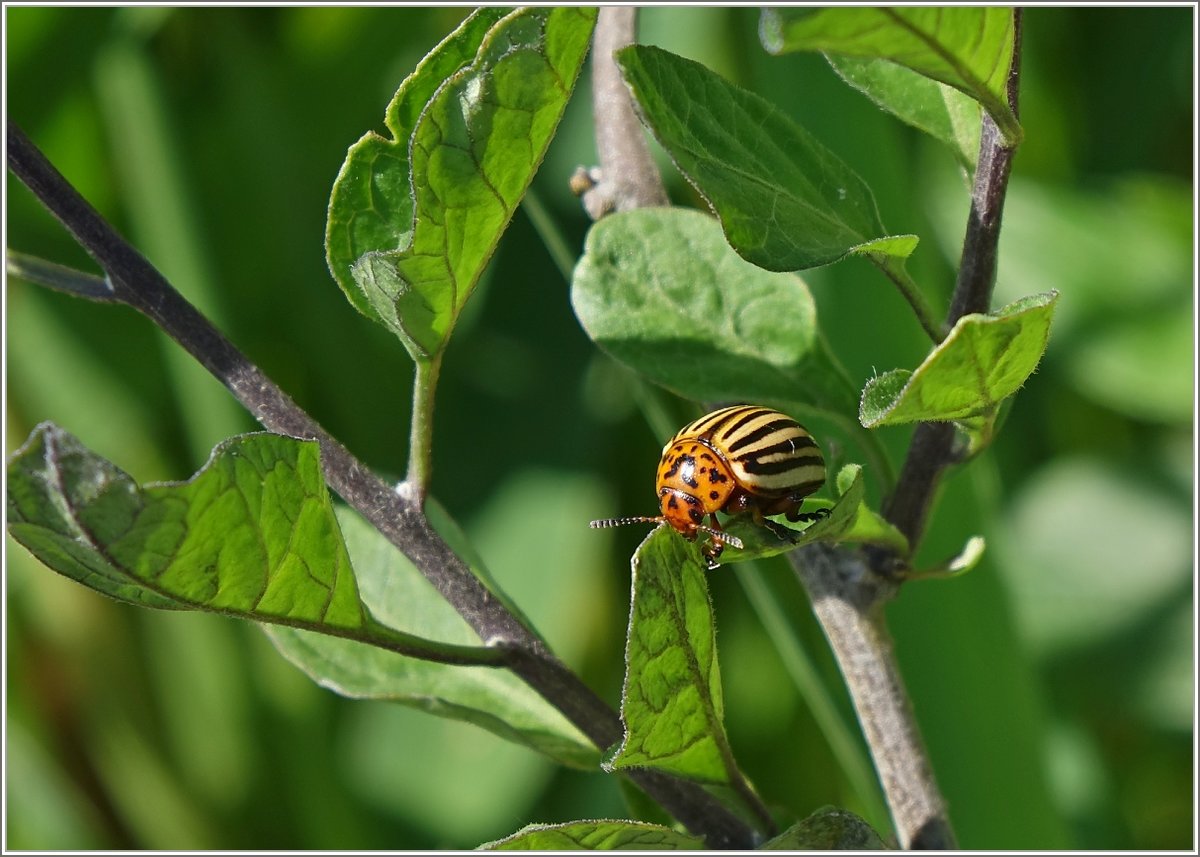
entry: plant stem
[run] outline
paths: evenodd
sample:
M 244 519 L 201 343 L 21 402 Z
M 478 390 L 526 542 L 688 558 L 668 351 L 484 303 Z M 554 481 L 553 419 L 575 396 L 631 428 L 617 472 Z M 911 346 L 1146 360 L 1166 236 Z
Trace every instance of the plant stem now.
M 908 273 L 902 261 L 897 261 L 890 257 L 876 261 L 877 265 L 899 290 L 909 304 L 925 332 L 935 344 L 942 342 L 949 331 L 949 327 L 938 323 L 934 318 L 933 311 L 917 284 Z
M 884 788 L 902 848 L 955 848 L 955 839 L 906 696 L 882 616 L 882 603 L 894 594 L 895 585 L 867 565 L 866 557 L 813 544 L 792 553 L 790 559 L 813 599 L 814 610 L 827 635 L 846 680 Z M 944 329 L 950 329 L 961 315 L 988 310 L 995 278 L 1000 221 L 1014 150 L 1008 146 L 995 122 L 985 112 L 971 208 L 955 290 Z M 957 460 L 954 426 L 949 423 L 922 423 L 916 428 L 895 489 L 884 508 L 885 516 L 907 537 L 913 549 L 918 545 L 942 472 Z M 1021 41 L 1021 10 L 1014 10 L 1014 50 L 1008 85 L 1009 104 L 1016 115 Z M 873 563 L 879 565 L 893 558 L 883 557 Z
M 565 282 L 570 283 L 575 265 L 575 253 L 570 247 L 559 222 L 550 213 L 542 199 L 531 186 L 522 199 L 521 206 L 547 250 L 551 258 L 562 275 Z
M 633 42 L 636 34 L 637 7 L 619 7 L 607 6 L 600 9 L 593 38 L 592 59 L 594 128 L 600 164 L 601 180 L 583 195 L 584 206 L 594 221 L 612 211 L 624 211 L 641 207 L 666 206 L 669 202 L 660 174 L 646 145 L 644 131 L 634 112 L 633 104 L 612 53 Z
M 438 534 L 423 513 L 418 493 L 407 482 L 393 489 L 356 458 L 241 353 L 146 260 L 111 227 L 64 178 L 11 120 L 6 132 L 8 167 L 64 226 L 105 271 L 115 299 L 147 315 L 223 383 L 267 430 L 320 443 L 322 471 L 330 487 L 369 521 L 422 572 L 487 645 L 505 651 L 500 661 L 556 707 L 602 751 L 610 747 L 622 735 L 618 715 L 568 668 L 488 590 Z M 636 770 L 628 776 L 711 848 L 750 848 L 755 840 L 753 830 L 699 786 L 653 772 Z
M 894 593 L 895 586 L 877 575 L 860 555 L 817 543 L 799 549 L 788 556 L 811 598 L 814 611 L 830 643 L 848 687 L 885 793 L 901 847 L 908 849 L 956 849 L 955 839 L 915 721 L 883 618 L 882 603 Z
M 963 314 L 988 312 L 996 275 L 999 235 L 1004 202 L 1015 150 L 1005 144 L 1003 134 L 986 111 L 983 116 L 979 157 L 973 186 L 971 206 L 955 288 L 945 326 L 949 330 Z M 884 508 L 885 517 L 903 533 L 915 549 L 924 531 L 929 510 L 942 474 L 946 468 L 958 461 L 960 454 L 955 446 L 955 431 L 951 423 L 921 423 L 916 428 L 895 489 Z M 1014 9 L 1014 49 L 1008 84 L 1008 97 L 1013 113 L 1017 116 L 1022 24 L 1021 9 Z

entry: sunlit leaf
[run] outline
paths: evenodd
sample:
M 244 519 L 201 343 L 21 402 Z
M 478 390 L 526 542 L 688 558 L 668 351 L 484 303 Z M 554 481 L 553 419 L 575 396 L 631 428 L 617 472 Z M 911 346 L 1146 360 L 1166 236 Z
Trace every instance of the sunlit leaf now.
M 1018 300 L 993 314 L 970 314 L 960 318 L 950 333 L 915 371 L 894 370 L 872 379 L 864 389 L 860 409 L 860 421 L 866 428 L 920 421 L 951 421 L 992 415 L 1002 400 L 1015 393 L 1034 371 L 1045 350 L 1058 292 L 1050 292 Z
M 437 48 L 400 87 L 384 116 L 391 140 L 370 131 L 351 148 L 335 183 L 330 203 L 326 242 L 330 271 L 356 308 L 390 328 L 405 344 L 415 359 L 428 359 L 439 353 L 544 155 L 573 88 L 588 47 L 596 10 L 579 7 L 538 7 L 510 11 L 488 8 L 477 11 Z
M 732 780 L 726 761 L 731 758 L 723 723 L 723 705 L 711 601 L 699 550 L 664 524 L 646 537 L 633 559 L 632 603 L 626 654 L 626 674 L 620 712 L 626 733 L 617 751 L 604 763 L 607 770 L 619 770 L 634 767 L 652 767 L 706 783 L 727 784 Z
M 1021 128 L 1007 101 L 1007 83 L 1014 45 L 1014 17 L 1012 8 L 987 6 L 957 7 L 865 7 L 816 9 L 786 8 L 765 10 L 761 24 L 762 44 L 773 53 L 810 50 L 893 61 L 964 92 L 984 105 L 1011 146 L 1021 141 Z
M 483 648 L 449 645 L 399 631 L 378 621 L 364 605 L 321 472 L 317 444 L 264 433 L 237 437 L 218 445 L 208 463 L 187 482 L 140 485 L 114 465 L 86 449 L 75 437 L 51 424 L 41 424 L 8 463 L 7 519 L 10 534 L 54 570 L 116 600 L 162 609 L 201 610 L 322 632 L 414 655 L 494 660 Z

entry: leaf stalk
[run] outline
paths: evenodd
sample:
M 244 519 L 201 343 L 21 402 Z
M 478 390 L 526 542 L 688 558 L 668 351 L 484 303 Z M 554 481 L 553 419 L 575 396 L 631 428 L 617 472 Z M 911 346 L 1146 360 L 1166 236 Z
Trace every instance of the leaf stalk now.
M 427 495 L 432 471 L 432 435 L 437 383 L 440 372 L 443 351 L 438 351 L 432 357 L 416 359 L 414 380 L 407 481 L 415 493 L 417 503 L 422 506 Z

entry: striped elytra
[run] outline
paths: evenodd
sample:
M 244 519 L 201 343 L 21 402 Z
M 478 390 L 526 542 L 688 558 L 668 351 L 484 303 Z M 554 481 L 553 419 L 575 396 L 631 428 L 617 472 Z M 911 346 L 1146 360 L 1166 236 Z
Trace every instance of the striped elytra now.
M 657 473 L 657 488 L 662 515 L 592 521 L 593 528 L 635 523 L 667 523 L 690 541 L 704 533 L 711 537 L 703 552 L 711 569 L 727 543 L 741 549 L 741 541 L 722 532 L 715 513 L 740 514 L 749 512 L 757 523 L 764 524 L 764 516 L 783 515 L 790 521 L 814 520 L 825 512 L 800 514 L 803 499 L 820 488 L 825 482 L 825 464 L 817 443 L 805 428 L 787 415 L 761 406 L 740 405 L 718 409 L 685 426 L 665 445 Z

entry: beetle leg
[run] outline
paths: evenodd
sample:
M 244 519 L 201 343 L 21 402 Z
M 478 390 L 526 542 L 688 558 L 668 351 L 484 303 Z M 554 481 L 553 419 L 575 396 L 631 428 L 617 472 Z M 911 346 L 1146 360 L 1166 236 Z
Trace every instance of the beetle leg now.
M 763 519 L 761 522 L 763 526 L 781 540 L 794 544 L 796 543 L 799 534 L 795 531 L 767 519 Z
M 801 513 L 798 506 L 796 509 L 785 514 L 786 519 L 791 522 L 813 522 L 827 518 L 830 514 L 830 510 L 827 508 L 818 509 L 811 512 Z

